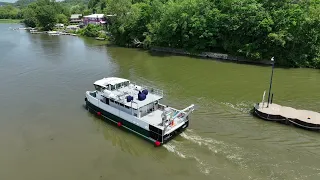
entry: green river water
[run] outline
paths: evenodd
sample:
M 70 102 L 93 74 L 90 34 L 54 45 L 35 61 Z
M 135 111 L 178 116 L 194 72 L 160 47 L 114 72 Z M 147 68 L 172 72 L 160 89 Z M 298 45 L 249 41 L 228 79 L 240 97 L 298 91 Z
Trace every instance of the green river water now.
M 278 179 L 320 180 L 320 134 L 276 123 L 267 122 L 252 116 L 250 112 L 254 104 L 262 99 L 263 91 L 268 90 L 271 67 L 240 64 L 155 53 L 134 49 L 105 46 L 101 41 L 69 36 L 52 36 L 36 34 L 30 34 L 24 30 L 14 31 L 8 27 L 20 27 L 16 24 L 0 24 L 0 162 L 0 180 L 92 180 L 127 179 L 141 180 L 146 179 L 186 180 L 239 179 L 257 179 L 261 180 Z M 85 91 L 93 89 L 93 81 L 107 76 L 116 76 L 126 78 L 136 82 L 154 86 L 164 90 L 166 96 L 162 102 L 181 110 L 193 103 L 198 107 L 191 116 L 190 126 L 186 131 L 164 146 L 158 148 L 136 136 L 104 122 L 89 113 L 83 108 Z M 320 111 L 320 71 L 309 69 L 288 69 L 276 68 L 274 74 L 274 102 L 296 108 Z

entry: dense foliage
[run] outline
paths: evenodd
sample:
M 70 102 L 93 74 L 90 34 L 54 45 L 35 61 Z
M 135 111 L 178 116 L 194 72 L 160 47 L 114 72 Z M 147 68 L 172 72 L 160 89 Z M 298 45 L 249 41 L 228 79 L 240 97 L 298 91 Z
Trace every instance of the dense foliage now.
M 13 4 L 16 6 L 20 8 L 21 8 L 25 7 L 33 2 L 35 2 L 35 0 L 18 0 Z
M 65 8 L 69 9 L 71 14 L 79 14 L 88 15 L 92 13 L 92 10 L 88 9 L 88 4 L 89 0 L 63 0 L 65 1 L 61 1 L 62 6 L 67 7 Z
M 70 11 L 60 3 L 50 0 L 39 0 L 30 4 L 25 8 L 23 10 L 23 16 L 25 24 L 30 27 L 35 27 L 37 26 L 43 28 L 43 30 L 52 30 L 54 27 L 56 23 L 68 23 L 68 20 L 70 16 Z
M 22 18 L 22 14 L 20 10 L 20 9 L 17 8 L 9 4 L 5 4 L 7 5 L 0 6 L 0 19 L 20 19 Z
M 93 13 L 102 13 L 115 16 L 108 16 L 108 27 L 116 44 L 125 45 L 140 44 L 147 48 L 153 46 L 159 46 L 185 49 L 194 52 L 208 51 L 228 53 L 234 55 L 239 55 L 254 60 L 269 59 L 274 55 L 278 64 L 291 67 L 315 67 L 320 68 L 320 0 L 65 0 L 61 2 L 56 2 L 52 0 L 18 0 L 16 7 L 8 6 L 1 7 L 0 14 L 3 18 L 17 18 L 22 14 L 27 26 L 39 26 L 50 30 L 56 22 L 67 23 L 67 18 L 70 14 L 77 13 L 85 15 Z M 95 36 L 98 30 L 94 27 L 88 27 L 80 32 L 88 36 Z
M 100 33 L 101 30 L 102 32 L 102 28 L 101 26 L 97 26 L 90 24 L 89 25 L 79 31 L 78 34 L 83 35 L 81 36 L 92 37 L 99 37 Z
M 114 25 L 110 28 L 117 43 L 123 45 L 130 43 L 135 39 L 139 40 L 146 46 L 162 46 L 176 48 L 183 48 L 192 51 L 219 51 L 226 52 L 231 54 L 244 56 L 253 60 L 268 59 L 274 56 L 279 64 L 294 67 L 320 67 L 320 0 L 178 0 L 144 0 L 134 3 L 130 0 L 109 0 L 110 8 L 107 12 L 110 14 L 114 13 L 118 16 L 112 20 Z

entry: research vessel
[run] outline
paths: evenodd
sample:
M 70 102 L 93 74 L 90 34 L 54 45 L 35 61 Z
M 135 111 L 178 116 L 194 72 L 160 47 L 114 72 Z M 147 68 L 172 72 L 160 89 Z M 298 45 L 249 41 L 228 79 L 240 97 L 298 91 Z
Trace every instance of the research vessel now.
M 158 89 L 140 84 L 134 83 L 127 79 L 116 77 L 108 77 L 97 80 L 93 83 L 95 90 L 85 92 L 85 107 L 91 112 L 105 119 L 114 123 L 118 126 L 126 129 L 150 141 L 156 146 L 161 146 L 169 141 L 188 127 L 190 119 L 190 115 L 195 109 L 194 103 L 184 109 L 180 110 L 174 108 L 160 103 L 164 96 L 163 90 Z

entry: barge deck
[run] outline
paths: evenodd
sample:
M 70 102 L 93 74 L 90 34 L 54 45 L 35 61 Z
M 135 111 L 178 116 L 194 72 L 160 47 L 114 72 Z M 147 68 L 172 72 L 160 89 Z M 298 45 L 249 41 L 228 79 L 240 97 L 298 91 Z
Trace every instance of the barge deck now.
M 320 130 L 320 113 L 308 110 L 301 110 L 272 103 L 267 106 L 267 104 L 262 102 L 255 105 L 254 110 L 255 114 L 259 117 L 266 120 L 271 121 L 275 121 L 280 122 L 286 124 L 290 124 L 307 129 L 314 130 Z

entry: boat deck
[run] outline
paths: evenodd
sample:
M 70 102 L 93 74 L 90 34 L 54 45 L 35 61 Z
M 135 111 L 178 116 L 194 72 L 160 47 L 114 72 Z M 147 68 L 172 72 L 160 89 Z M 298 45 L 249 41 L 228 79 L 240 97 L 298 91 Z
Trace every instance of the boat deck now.
M 305 127 L 305 128 L 316 129 L 320 129 L 320 113 L 312 111 L 306 110 L 300 110 L 289 107 L 283 106 L 277 104 L 271 103 L 273 104 L 269 104 L 269 107 L 267 107 L 267 103 L 261 104 L 263 103 L 260 103 L 255 106 L 255 110 L 258 115 L 265 119 L 270 120 L 276 120 L 280 121 L 283 120 L 283 121 L 287 120 L 294 124 Z
M 153 103 L 163 98 L 159 95 L 151 92 L 150 91 L 146 97 L 146 99 L 142 101 L 138 100 L 138 95 L 139 91 L 135 89 L 128 87 L 123 87 L 114 91 L 111 92 L 114 94 L 122 98 L 120 102 L 122 102 L 127 106 L 131 107 L 131 102 L 127 102 L 125 98 L 128 94 L 129 95 L 133 96 L 133 102 L 136 102 L 132 104 L 132 108 L 137 109 L 139 108 L 137 107 L 142 107 L 148 104 Z
M 160 126 L 160 125 L 162 122 L 161 113 L 162 115 L 163 111 L 158 109 L 140 118 L 144 121 L 147 122 L 148 122 L 148 123 L 156 126 Z

